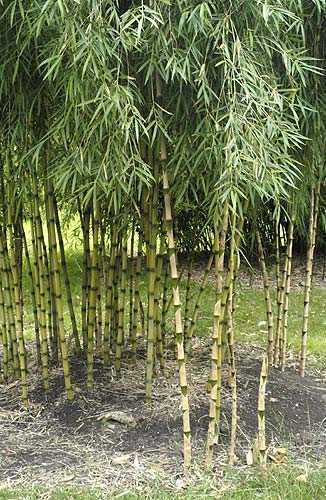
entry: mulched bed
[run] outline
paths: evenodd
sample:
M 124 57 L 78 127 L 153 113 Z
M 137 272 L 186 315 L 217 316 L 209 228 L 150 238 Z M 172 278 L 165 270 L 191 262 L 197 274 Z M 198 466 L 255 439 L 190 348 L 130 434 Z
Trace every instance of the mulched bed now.
M 167 378 L 157 376 L 154 386 L 153 402 L 146 405 L 144 387 L 144 360 L 141 352 L 137 364 L 131 368 L 123 367 L 121 379 L 116 379 L 111 369 L 104 371 L 99 361 L 95 367 L 95 388 L 90 392 L 86 390 L 86 366 L 83 360 L 71 359 L 75 398 L 71 404 L 65 398 L 61 369 L 52 371 L 50 393 L 45 397 L 36 372 L 30 373 L 30 395 L 31 407 L 28 412 L 21 407 L 18 384 L 0 385 L 0 485 L 11 483 L 58 485 L 71 483 L 85 486 L 120 487 L 145 482 L 159 474 L 174 482 L 182 472 L 182 442 L 180 400 L 176 362 L 170 358 L 167 363 Z M 287 446 L 289 460 L 326 460 L 326 374 L 316 371 L 301 379 L 291 366 L 284 373 L 272 368 L 269 373 L 266 400 L 267 434 L 270 447 Z M 257 431 L 257 399 L 262 350 L 238 347 L 238 405 L 239 417 L 237 455 L 237 465 L 245 465 L 247 451 L 251 446 Z M 188 367 L 194 459 L 200 464 L 204 453 L 208 419 L 208 399 L 206 385 L 209 363 L 209 346 L 197 340 L 192 360 Z M 216 448 L 216 469 L 227 461 L 231 400 L 230 391 L 226 383 L 223 388 L 223 408 L 220 444 Z M 121 411 L 135 419 L 135 427 L 103 419 L 108 411 Z

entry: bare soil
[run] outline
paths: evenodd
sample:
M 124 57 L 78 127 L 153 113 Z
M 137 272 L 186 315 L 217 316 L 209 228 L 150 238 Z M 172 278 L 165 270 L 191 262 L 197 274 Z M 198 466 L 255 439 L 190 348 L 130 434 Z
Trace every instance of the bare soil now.
M 132 368 L 124 366 L 121 379 L 116 379 L 110 369 L 105 371 L 98 360 L 95 369 L 96 383 L 93 391 L 86 391 L 86 366 L 83 360 L 71 359 L 75 398 L 71 403 L 66 400 L 61 369 L 52 372 L 50 392 L 45 396 L 35 369 L 31 374 L 30 408 L 27 412 L 21 406 L 18 384 L 0 385 L 0 485 L 11 483 L 58 485 L 75 484 L 106 487 L 120 487 L 145 482 L 159 474 L 174 482 L 182 471 L 182 428 L 179 390 L 175 359 L 167 360 L 167 377 L 156 376 L 152 404 L 145 403 L 144 382 L 144 358 L 139 352 L 137 364 Z M 274 368 L 269 371 L 266 400 L 267 433 L 269 447 L 286 446 L 289 460 L 326 460 L 326 374 L 316 371 L 301 379 L 291 367 L 283 373 Z M 249 353 L 238 346 L 237 360 L 238 372 L 238 400 L 239 412 L 237 453 L 238 465 L 246 465 L 246 455 L 257 433 L 257 405 L 258 385 L 262 351 L 255 348 Z M 196 463 L 201 463 L 204 451 L 208 420 L 208 396 L 206 390 L 208 367 L 209 346 L 196 340 L 193 357 L 189 365 L 189 384 L 194 456 Z M 223 389 L 223 409 L 220 444 L 216 448 L 216 468 L 227 461 L 231 400 L 230 391 L 225 381 Z M 112 410 L 119 411 L 135 419 L 135 427 L 102 418 Z

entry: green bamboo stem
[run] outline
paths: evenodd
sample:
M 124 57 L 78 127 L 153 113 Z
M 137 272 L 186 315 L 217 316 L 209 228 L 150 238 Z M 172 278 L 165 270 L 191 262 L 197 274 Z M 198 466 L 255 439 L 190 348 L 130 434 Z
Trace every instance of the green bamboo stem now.
M 152 391 L 154 368 L 155 364 L 156 346 L 155 312 L 155 287 L 157 263 L 156 255 L 157 237 L 157 223 L 156 219 L 157 201 L 157 188 L 155 187 L 150 200 L 148 211 L 148 231 L 147 254 L 148 291 L 148 304 L 147 327 L 147 345 L 146 368 L 146 400 L 150 401 L 152 397 Z
M 117 230 L 113 225 L 111 236 L 111 240 L 110 257 L 108 274 L 107 278 L 106 293 L 105 318 L 104 332 L 103 345 L 103 354 L 104 364 L 107 365 L 110 361 L 111 332 L 113 320 L 113 304 L 114 284 L 115 264 L 117 252 Z
M 320 181 L 314 190 L 312 188 L 311 199 L 311 207 L 309 225 L 309 238 L 306 262 L 306 270 L 304 290 L 304 305 L 301 335 L 300 361 L 299 368 L 299 373 L 301 377 L 304 377 L 306 364 L 307 350 L 308 328 L 310 303 L 311 288 L 312 280 L 313 264 L 316 241 L 319 209 L 320 191 Z
M 5 240 L 5 236 L 2 232 L 0 235 L 0 262 L 3 278 L 3 288 L 5 308 L 8 325 L 7 335 L 8 341 L 8 347 L 9 359 L 12 360 L 14 374 L 18 379 L 20 376 L 20 369 L 16 331 L 16 325 L 14 311 L 12 290 L 13 290 L 11 271 L 9 265 L 9 260 L 6 254 Z
M 22 226 L 22 230 L 23 242 L 25 253 L 26 262 L 27 268 L 27 272 L 29 277 L 32 303 L 33 314 L 34 322 L 34 327 L 36 343 L 37 360 L 38 366 L 42 366 L 41 365 L 40 330 L 39 321 L 38 307 L 36 297 L 36 287 L 35 280 L 33 274 L 33 270 L 29 252 L 28 245 L 25 232 L 23 225 Z M 32 242 L 32 246 L 36 245 L 34 240 L 34 242 Z M 34 238 L 34 236 L 31 237 Z
M 50 341 L 53 358 L 57 364 L 59 360 L 61 346 L 60 345 L 57 304 L 56 295 L 55 275 L 53 259 L 53 252 L 54 250 L 50 240 L 50 235 L 52 231 L 51 224 L 55 224 L 54 215 L 53 217 L 53 222 L 48 215 L 48 195 L 44 192 L 46 215 L 45 221 L 48 237 L 49 257 L 44 235 L 42 219 L 40 215 L 40 202 L 38 194 L 36 180 L 35 182 L 35 200 L 37 200 L 38 212 L 37 218 L 39 234 L 38 238 L 42 247 L 40 250 L 40 255 L 42 256 L 43 266 L 43 275 L 39 277 L 41 281 L 44 280 L 44 293 L 48 293 L 47 297 L 48 305 L 47 309 L 48 327 L 50 337 Z
M 28 398 L 28 394 L 27 371 L 25 347 L 23 333 L 23 326 L 21 320 L 20 301 L 16 264 L 10 268 L 10 260 L 5 239 L 2 233 L 0 236 L 0 247 L 1 259 L 6 268 L 3 267 L 4 293 L 7 298 L 8 310 L 11 325 L 15 330 L 15 337 L 18 343 L 17 347 L 19 363 L 19 376 L 21 380 L 22 400 L 25 407 L 29 406 Z M 11 292 L 12 288 L 14 288 L 14 296 L 16 319 L 14 315 L 13 298 Z M 15 351 L 14 354 L 14 368 L 16 368 L 15 363 Z
M 14 217 L 11 205 L 8 206 L 8 221 L 7 228 L 8 230 L 10 253 L 7 247 L 6 251 L 8 258 L 8 269 L 11 269 L 11 272 L 13 287 L 12 287 L 15 311 L 17 334 L 18 344 L 19 342 L 19 335 L 21 335 L 23 342 L 23 351 L 25 352 L 23 332 L 24 331 L 23 318 L 23 301 L 21 283 L 22 285 L 21 276 L 21 258 L 17 250 Z M 19 344 L 18 349 L 19 351 Z
M 129 337 L 132 351 L 136 341 L 133 337 L 134 333 L 134 321 L 133 317 L 134 311 L 135 289 L 135 261 L 134 257 L 135 253 L 135 222 L 133 219 L 132 224 L 131 233 L 130 250 L 130 254 L 129 277 Z
M 97 318 L 96 327 L 96 342 L 97 348 L 99 352 L 103 352 L 103 321 L 102 298 L 102 287 L 104 272 L 103 240 L 105 237 L 105 232 L 102 223 L 103 223 L 102 216 L 103 218 L 102 209 L 99 212 L 99 231 L 100 235 L 98 247 L 98 271 L 97 269 L 98 277 L 97 299 L 96 320 Z
M 82 328 L 83 350 L 85 353 L 87 350 L 87 316 L 88 294 L 88 288 L 89 278 L 88 274 L 89 268 L 88 260 L 89 256 L 89 233 L 90 215 L 88 209 L 83 213 L 79 198 L 77 202 L 83 237 L 83 253 L 82 276 L 82 291 L 81 312 Z
M 140 317 L 140 288 L 139 290 L 141 273 L 142 259 L 142 250 L 143 240 L 141 230 L 138 234 L 138 245 L 135 256 L 136 262 L 135 276 L 134 283 L 134 292 L 133 313 L 132 322 L 133 320 L 132 329 L 131 341 L 132 357 L 134 361 L 136 357 L 137 341 L 137 331 L 138 317 Z M 143 327 L 142 332 L 145 331 Z
M 78 331 L 75 313 L 73 304 L 71 288 L 68 270 L 62 233 L 59 214 L 58 207 L 55 195 L 53 195 L 53 201 L 55 218 L 55 222 L 57 233 L 60 252 L 61 262 L 62 271 L 66 294 L 68 307 L 70 318 L 72 330 L 72 335 L 74 339 L 75 343 L 76 353 L 79 356 L 81 352 L 81 348 Z
M 40 255 L 42 255 L 43 267 L 43 271 L 42 280 L 44 280 L 44 286 L 46 301 L 47 328 L 49 333 L 50 343 L 52 354 L 52 358 L 54 362 L 58 362 L 58 334 L 57 311 L 56 307 L 55 294 L 52 281 L 53 281 L 52 275 L 50 271 L 50 267 L 47 249 L 45 242 L 44 234 L 43 229 L 43 225 L 40 218 L 40 235 L 42 247 Z
M 55 298 L 55 302 L 57 314 L 59 339 L 61 353 L 65 387 L 68 400 L 72 400 L 74 396 L 71 380 L 70 371 L 70 365 L 68 356 L 68 352 L 65 334 L 64 318 L 63 311 L 64 311 L 62 293 L 61 279 L 59 267 L 55 222 L 55 215 L 54 202 L 53 198 L 54 194 L 53 187 L 50 181 L 48 181 L 46 187 L 46 217 L 47 217 L 50 258 L 53 280 L 53 287 Z
M 125 236 L 122 242 L 122 248 L 121 271 L 121 276 L 119 293 L 118 304 L 118 325 L 116 343 L 115 362 L 115 366 L 116 374 L 119 376 L 121 372 L 121 365 L 122 351 L 124 343 L 125 327 L 125 302 L 126 296 L 127 274 L 128 257 L 127 248 L 127 240 Z
M 96 323 L 96 311 L 97 289 L 98 252 L 98 237 L 99 229 L 98 216 L 96 208 L 94 206 L 93 225 L 93 250 L 91 256 L 90 283 L 88 301 L 87 333 L 87 388 L 92 389 L 94 385 L 94 339 Z
M 0 279 L 0 341 L 3 347 L 3 379 L 7 381 L 10 372 L 9 365 L 8 341 L 7 333 L 7 329 L 5 309 L 5 302 L 3 294 L 3 284 L 2 282 L 3 276 L 1 272 Z
M 116 349 L 117 336 L 118 332 L 119 314 L 119 285 L 121 282 L 121 239 L 119 233 L 119 236 L 117 248 L 117 252 L 115 260 L 115 265 L 113 281 L 113 317 L 111 331 L 112 350 L 115 351 Z
M 46 312 L 46 306 L 44 288 L 44 281 L 43 276 L 44 276 L 42 255 L 43 249 L 40 239 L 39 226 L 40 220 L 37 216 L 37 207 L 36 209 L 37 199 L 34 200 L 34 218 L 31 222 L 32 243 L 33 249 L 33 266 L 34 274 L 33 274 L 35 285 L 35 295 L 37 307 L 40 330 L 40 356 L 43 386 L 46 393 L 49 388 L 48 357 L 48 342 L 47 335 Z

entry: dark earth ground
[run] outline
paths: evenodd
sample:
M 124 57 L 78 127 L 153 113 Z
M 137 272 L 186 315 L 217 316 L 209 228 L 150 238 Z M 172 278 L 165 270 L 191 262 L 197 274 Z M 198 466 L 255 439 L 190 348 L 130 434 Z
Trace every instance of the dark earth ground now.
M 169 359 L 167 365 L 167 378 L 157 377 L 155 382 L 153 404 L 146 404 L 144 390 L 144 361 L 140 352 L 139 360 L 134 368 L 124 367 L 121 379 L 116 380 L 110 370 L 104 371 L 99 362 L 95 371 L 96 381 L 94 391 L 88 392 L 85 387 L 86 369 L 83 361 L 72 359 L 72 371 L 75 389 L 75 400 L 71 403 L 66 402 L 61 371 L 52 372 L 50 391 L 46 399 L 35 372 L 31 374 L 30 411 L 21 408 L 18 384 L 0 385 L 0 486 L 11 484 L 81 485 L 119 488 L 148 481 L 161 474 L 174 483 L 182 472 L 182 441 L 180 400 L 175 360 Z M 266 399 L 266 411 L 269 454 L 273 459 L 273 448 L 286 447 L 288 461 L 324 461 L 326 457 L 326 374 L 316 370 L 301 379 L 291 366 L 283 373 L 274 368 L 269 371 Z M 238 345 L 238 443 L 236 452 L 239 466 L 246 464 L 246 457 L 257 432 L 257 401 L 259 374 L 263 350 L 255 348 L 242 350 Z M 189 367 L 189 383 L 194 454 L 195 462 L 202 463 L 208 420 L 208 398 L 206 390 L 208 359 L 208 346 L 198 340 Z M 216 450 L 216 470 L 227 461 L 231 400 L 230 389 L 225 385 L 223 389 L 223 405 L 221 441 Z M 105 419 L 105 415 L 112 410 L 119 411 L 135 420 L 130 425 Z
M 45 398 L 39 376 L 33 366 L 29 375 L 31 404 L 29 412 L 21 408 L 19 384 L 0 385 L 0 487 L 19 485 L 28 487 L 35 484 L 65 487 L 71 485 L 118 489 L 136 487 L 161 477 L 174 488 L 182 475 L 182 432 L 180 400 L 176 360 L 168 359 L 166 377 L 156 376 L 152 404 L 145 404 L 144 377 L 145 355 L 140 348 L 135 367 L 123 366 L 122 376 L 118 381 L 110 369 L 104 370 L 99 360 L 95 367 L 95 386 L 92 392 L 86 390 L 86 366 L 83 360 L 71 359 L 72 375 L 74 380 L 75 400 L 71 403 L 66 401 L 61 370 L 51 369 L 51 386 L 49 394 Z M 286 461 L 303 465 L 307 463 L 326 463 L 326 374 L 324 370 L 312 369 L 303 380 L 296 374 L 296 363 L 290 352 L 287 370 L 283 373 L 274 368 L 269 371 L 266 399 L 266 420 L 270 460 L 275 458 L 277 448 L 286 448 Z M 237 343 L 238 424 L 237 463 L 238 468 L 246 467 L 246 456 L 257 434 L 257 403 L 259 378 L 263 349 L 257 346 Z M 208 398 L 206 387 L 209 365 L 209 344 L 205 339 L 195 338 L 193 356 L 188 364 L 189 387 L 191 410 L 192 440 L 195 469 L 202 466 L 208 421 Z M 224 383 L 222 404 L 223 408 L 220 444 L 216 447 L 214 468 L 219 473 L 227 462 L 231 413 L 231 396 L 229 387 Z M 260 270 L 246 267 L 239 271 L 239 283 L 245 287 L 262 288 Z M 304 258 L 296 258 L 292 280 L 292 289 L 303 288 Z M 317 258 L 313 283 L 319 288 L 326 287 L 324 258 Z M 120 411 L 132 421 L 130 425 L 109 420 L 104 416 L 113 411 Z M 192 278 L 196 281 L 201 281 L 206 258 L 195 262 Z M 209 279 L 214 282 L 213 269 Z M 28 350 L 34 347 L 28 343 Z

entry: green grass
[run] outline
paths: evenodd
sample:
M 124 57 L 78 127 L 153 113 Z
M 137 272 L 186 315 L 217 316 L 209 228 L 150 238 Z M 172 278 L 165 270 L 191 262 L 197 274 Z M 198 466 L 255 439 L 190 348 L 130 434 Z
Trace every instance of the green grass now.
M 255 469 L 237 472 L 225 470 L 222 479 L 217 480 L 212 476 L 201 476 L 191 479 L 189 486 L 179 487 L 165 486 L 157 480 L 141 486 L 135 489 L 111 490 L 91 489 L 76 487 L 56 488 L 50 489 L 42 487 L 36 487 L 29 489 L 0 489 L 0 500 L 36 500 L 44 498 L 51 500 L 96 500 L 113 499 L 136 500 L 172 500 L 176 498 L 191 500 L 214 498 L 226 500 L 251 500 L 255 498 L 260 498 L 266 500 L 323 500 L 326 496 L 326 469 L 301 469 L 289 466 L 285 467 L 271 467 L 266 473 Z
M 264 292 L 260 289 L 244 288 L 240 288 L 237 293 L 235 318 L 236 338 L 243 343 L 255 344 L 261 346 L 267 346 L 267 331 L 266 316 Z M 314 288 L 312 295 L 312 301 L 309 321 L 308 352 L 310 356 L 314 357 L 318 365 L 322 366 L 326 366 L 326 338 L 324 334 L 326 326 L 326 312 L 325 308 L 326 298 L 326 289 Z M 303 308 L 303 291 L 295 291 L 291 291 L 289 308 L 288 337 L 289 348 L 298 353 L 300 348 L 301 338 L 301 331 Z M 208 332 L 212 325 L 212 314 L 214 299 L 212 286 L 210 292 L 206 294 L 202 301 L 200 319 L 197 332 L 200 336 L 204 335 Z M 276 320 L 275 315 L 276 311 L 274 308 L 274 321 L 276 325 Z M 275 305 L 275 296 L 273 293 L 274 303 Z
M 237 288 L 235 321 L 236 333 L 236 339 L 241 342 L 263 346 L 267 345 L 267 325 L 263 323 L 266 319 L 264 292 L 260 289 L 251 288 L 240 283 Z M 309 322 L 308 353 L 313 363 L 326 368 L 326 337 L 324 333 L 326 326 L 326 288 L 313 287 Z M 295 289 L 290 293 L 288 340 L 290 349 L 297 354 L 300 348 L 303 307 L 303 289 Z M 68 247 L 67 260 L 77 320 L 80 326 L 81 279 L 82 263 L 82 257 L 75 247 Z M 209 283 L 201 299 L 200 312 L 196 332 L 199 337 L 206 337 L 210 335 L 212 324 L 212 317 L 214 306 L 214 287 Z M 33 338 L 33 320 L 30 296 L 28 292 L 25 298 L 25 314 L 27 330 L 27 338 Z M 141 293 L 143 300 L 146 300 L 146 278 L 142 275 L 141 284 Z M 200 284 L 192 281 L 191 294 L 193 299 L 197 294 Z M 68 331 L 70 324 L 67 308 L 65 314 L 65 322 Z M 182 299 L 184 299 L 185 278 L 181 282 L 181 289 Z M 27 277 L 25 277 L 25 290 L 29 286 Z M 128 302 L 126 312 L 126 322 L 128 322 Z M 274 306 L 276 294 L 272 293 Z M 170 318 L 172 318 L 173 308 L 171 307 Z M 190 313 L 193 308 L 190 304 Z M 275 324 L 276 319 L 274 314 Z

